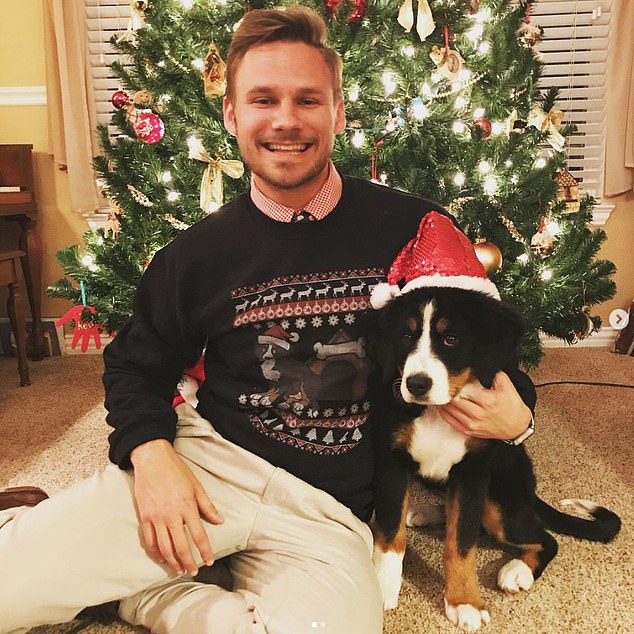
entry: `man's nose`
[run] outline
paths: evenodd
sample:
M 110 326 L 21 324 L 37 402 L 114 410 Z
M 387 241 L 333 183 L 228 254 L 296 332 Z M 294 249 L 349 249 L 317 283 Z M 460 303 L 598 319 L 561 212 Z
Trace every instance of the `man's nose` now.
M 281 129 L 295 128 L 299 126 L 300 122 L 299 115 L 296 104 L 289 102 L 281 102 L 275 112 L 274 127 Z

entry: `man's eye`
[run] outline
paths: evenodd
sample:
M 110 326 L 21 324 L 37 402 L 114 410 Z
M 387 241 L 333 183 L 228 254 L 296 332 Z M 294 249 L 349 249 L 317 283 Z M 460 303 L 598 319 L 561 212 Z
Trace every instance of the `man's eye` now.
M 454 347 L 458 345 L 459 341 L 458 337 L 457 337 L 453 335 L 445 335 L 443 338 L 443 344 L 448 347 Z

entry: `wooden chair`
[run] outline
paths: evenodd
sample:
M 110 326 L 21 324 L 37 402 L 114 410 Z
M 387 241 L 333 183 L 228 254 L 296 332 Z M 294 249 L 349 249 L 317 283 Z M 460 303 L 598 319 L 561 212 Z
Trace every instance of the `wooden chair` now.
M 0 285 L 8 286 L 9 292 L 7 307 L 10 322 L 15 338 L 18 361 L 18 369 L 21 387 L 30 385 L 29 372 L 27 359 L 26 338 L 26 322 L 23 289 L 23 276 L 21 264 L 21 258 L 25 255 L 24 251 L 16 250 L 5 252 L 0 250 Z

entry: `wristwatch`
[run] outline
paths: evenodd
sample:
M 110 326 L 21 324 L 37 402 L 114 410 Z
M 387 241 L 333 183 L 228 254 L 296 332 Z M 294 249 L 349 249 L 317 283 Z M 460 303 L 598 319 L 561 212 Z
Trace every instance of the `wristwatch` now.
M 534 418 L 531 412 L 531 419 L 528 428 L 521 434 L 517 437 L 513 439 L 503 441 L 508 444 L 516 446 L 521 444 L 534 433 L 535 428 L 534 425 Z

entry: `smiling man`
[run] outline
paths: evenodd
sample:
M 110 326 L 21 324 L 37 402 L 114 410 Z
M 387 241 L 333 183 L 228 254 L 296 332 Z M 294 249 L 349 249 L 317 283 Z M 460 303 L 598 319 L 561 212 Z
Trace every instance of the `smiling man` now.
M 380 634 L 383 602 L 372 562 L 372 536 L 367 524 L 373 509 L 373 368 L 366 355 L 364 319 L 372 289 L 382 281 L 395 255 L 414 235 L 424 215 L 441 207 L 425 199 L 337 173 L 330 159 L 335 138 L 345 127 L 340 57 L 325 45 L 326 26 L 315 13 L 299 7 L 248 12 L 235 33 L 228 58 L 225 122 L 252 173 L 251 190 L 189 229 L 155 255 L 139 283 L 132 316 L 104 352 L 107 419 L 113 430 L 109 438 L 111 466 L 31 509 L 10 509 L 0 516 L 0 558 L 5 582 L 0 597 L 0 634 L 70 619 L 84 607 L 120 598 L 121 618 L 160 634 L 290 633 Z M 527 429 L 535 399 L 532 384 L 516 367 L 496 376 L 495 386 L 447 407 L 446 421 L 473 435 L 512 439 Z M 171 402 L 184 369 L 194 367 L 204 351 L 204 375 L 195 404 Z

